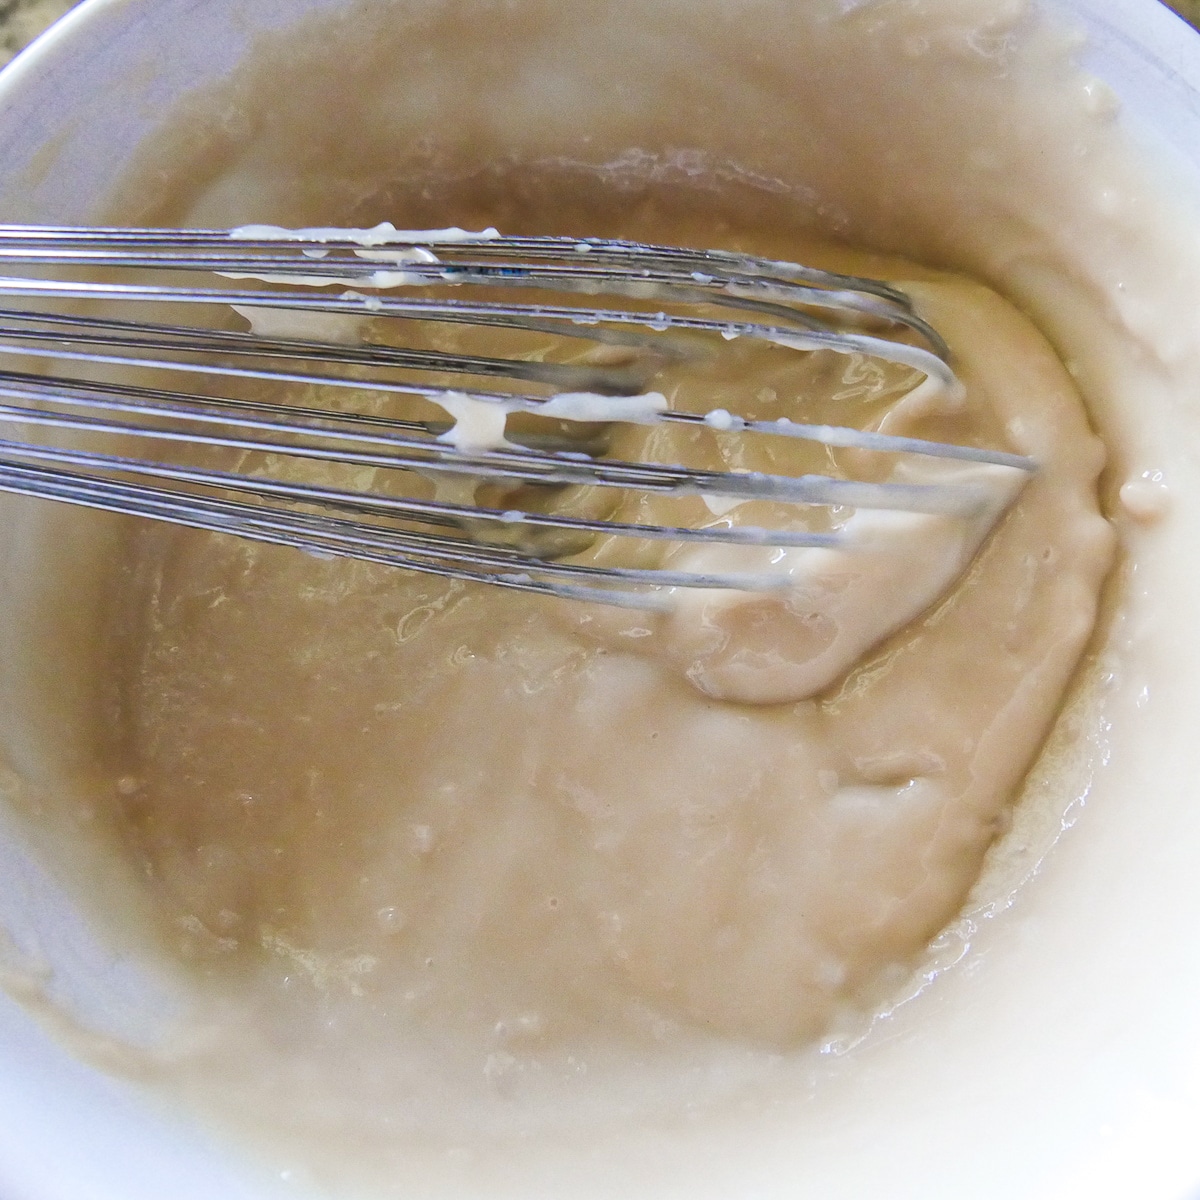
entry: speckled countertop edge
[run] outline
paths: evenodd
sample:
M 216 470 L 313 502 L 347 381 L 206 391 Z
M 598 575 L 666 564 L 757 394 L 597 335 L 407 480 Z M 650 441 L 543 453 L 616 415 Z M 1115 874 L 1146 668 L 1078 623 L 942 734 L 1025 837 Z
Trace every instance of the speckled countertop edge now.
M 31 41 L 73 7 L 76 0 L 0 0 L 0 65 L 6 63 Z
M 1164 0 L 1167 4 L 1187 20 L 1194 26 L 1200 28 L 1200 0 Z

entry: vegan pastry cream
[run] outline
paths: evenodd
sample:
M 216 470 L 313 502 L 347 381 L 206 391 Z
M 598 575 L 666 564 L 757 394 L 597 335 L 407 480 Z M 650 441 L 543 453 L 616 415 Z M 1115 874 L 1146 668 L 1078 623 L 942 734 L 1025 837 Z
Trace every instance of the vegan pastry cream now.
M 558 1122 L 680 1110 L 727 1091 L 892 996 L 966 900 L 1056 716 L 1092 631 L 1116 548 L 1098 493 L 1106 456 L 1078 386 L 1116 429 L 1117 382 L 1138 390 L 1137 311 L 1120 308 L 1142 218 L 1125 220 L 1144 184 L 1120 147 L 1102 91 L 1070 65 L 1070 42 L 1021 2 L 814 0 L 789 6 L 751 5 L 735 31 L 713 5 L 703 31 L 682 6 L 563 16 L 533 3 L 488 12 L 512 54 L 492 65 L 457 4 L 407 11 L 402 30 L 365 6 L 360 25 L 329 27 L 324 71 L 315 29 L 177 123 L 150 157 L 156 168 L 114 201 L 123 219 L 198 225 L 396 225 L 604 235 L 738 249 L 898 282 L 950 344 L 967 396 L 959 408 L 911 404 L 915 371 L 860 357 L 731 343 L 710 364 L 667 369 L 652 385 L 674 407 L 868 427 L 1031 455 L 1036 474 L 838 451 L 709 427 L 620 426 L 615 455 L 699 466 L 979 483 L 990 502 L 971 518 L 837 511 L 822 519 L 862 534 L 859 552 L 789 551 L 776 557 L 796 586 L 780 596 L 689 594 L 666 616 L 551 601 L 157 526 L 126 528 L 107 632 L 106 778 L 97 784 L 96 823 L 153 904 L 153 944 L 187 979 L 193 1008 L 182 1035 L 146 1055 L 171 1083 L 232 1123 L 270 1128 L 298 1159 L 328 1151 L 398 1172 L 411 1146 L 526 1135 Z M 594 514 L 677 524 L 779 521 L 780 506 L 606 496 L 569 488 L 544 502 Z M 742 553 L 613 541 L 570 548 L 589 561 L 741 570 Z M 1121 503 L 1147 526 L 1167 511 L 1161 479 L 1122 479 Z M 1110 231 L 1081 245 L 1077 229 Z
M 520 1062 L 530 1066 L 602 1028 L 635 1044 L 663 1022 L 782 1048 L 819 1034 L 839 1007 L 871 995 L 885 969 L 908 963 L 959 907 L 1051 718 L 1092 624 L 1113 540 L 1094 496 L 1103 455 L 1068 376 L 1030 323 L 985 289 L 951 280 L 917 289 L 957 353 L 969 397 L 961 411 L 909 427 L 899 420 L 907 379 L 855 357 L 752 351 L 664 385 L 682 402 L 691 387 L 717 390 L 728 409 L 759 417 L 853 405 L 904 432 L 996 444 L 1034 456 L 1040 468 L 959 588 L 914 623 L 975 555 L 981 518 L 878 514 L 879 548 L 818 553 L 833 562 L 798 571 L 795 595 L 692 600 L 666 619 L 547 600 L 156 528 L 138 532 L 127 610 L 144 613 L 120 678 L 128 743 L 120 808 L 131 845 L 162 892 L 169 937 L 269 1013 L 277 987 L 311 988 L 316 1011 L 385 1009 L 378 1054 L 402 1027 L 437 1028 L 487 1061 L 522 1027 Z M 742 435 L 627 426 L 618 453 L 678 461 L 727 456 L 746 469 L 792 469 L 814 449 Z M 630 500 L 652 521 L 709 517 L 699 497 L 651 504 Z M 857 661 L 897 624 L 904 628 L 861 665 Z M 635 232 L 670 241 L 670 226 Z

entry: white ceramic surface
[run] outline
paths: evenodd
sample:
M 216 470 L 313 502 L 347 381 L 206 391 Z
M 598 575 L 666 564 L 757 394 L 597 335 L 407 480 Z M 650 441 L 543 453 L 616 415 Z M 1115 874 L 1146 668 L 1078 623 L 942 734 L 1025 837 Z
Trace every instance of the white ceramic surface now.
M 870 1178 L 864 1166 L 836 1179 L 829 1161 L 789 1162 L 787 1144 L 773 1145 L 775 1189 L 752 1187 L 746 1195 L 996 1198 L 1186 1200 L 1200 1195 L 1200 883 L 1200 814 L 1159 804 L 1134 822 L 1119 801 L 1138 777 L 1139 763 L 1125 761 L 1090 801 L 1099 811 L 1066 839 L 1041 890 L 1037 918 L 1017 914 L 980 935 L 990 950 L 972 975 L 947 980 L 937 1000 L 944 1056 L 887 1128 L 835 1132 L 850 1151 L 865 1137 L 894 1168 L 889 1178 Z M 287 26 L 310 12 L 337 9 L 342 0 L 88 0 L 0 75 L 0 220 L 85 220 L 141 141 L 175 99 L 231 70 L 256 32 Z M 228 1156 L 209 1138 L 138 1094 L 74 1062 L 15 1003 L 0 994 L 0 1200 L 258 1200 L 276 1190 L 265 1174 Z M 1091 35 L 1085 61 L 1120 93 L 1133 122 L 1183 169 L 1200 178 L 1200 38 L 1152 0 L 1055 0 L 1085 23 Z M 0 918 L 19 943 L 74 964 L 75 983 L 85 992 L 90 972 L 111 1008 L 137 984 L 135 970 L 90 946 L 85 928 L 65 914 L 53 883 L 28 860 L 0 821 Z M 1030 980 L 1021 971 L 1027 944 L 1062 944 L 1057 969 Z M 1099 877 L 1105 846 L 1125 839 L 1131 849 L 1121 876 Z M 1114 969 L 1138 976 L 1109 1004 L 1103 982 Z M 1146 933 L 1151 883 L 1166 916 Z M 1005 1061 L 1005 1083 L 991 1087 L 987 1064 Z M 896 1037 L 914 1036 L 900 1019 Z

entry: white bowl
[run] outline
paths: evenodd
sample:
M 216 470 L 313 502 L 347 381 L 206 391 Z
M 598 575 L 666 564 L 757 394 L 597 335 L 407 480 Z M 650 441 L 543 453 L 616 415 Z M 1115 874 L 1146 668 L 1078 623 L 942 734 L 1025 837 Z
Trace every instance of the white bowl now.
M 1200 1193 L 1200 808 L 1177 781 L 1200 776 L 1188 715 L 1200 711 L 1200 689 L 1187 679 L 1146 707 L 1125 684 L 1129 721 L 1143 721 L 1141 742 L 1098 772 L 1080 818 L 1032 884 L 1037 903 L 1019 903 L 994 922 L 977 913 L 969 969 L 948 972 L 916 1007 L 897 1010 L 888 1036 L 807 1130 L 778 1115 L 745 1137 L 732 1160 L 728 1143 L 696 1151 L 668 1194 L 815 1197 L 923 1197 L 1184 1200 Z M 245 58 L 251 41 L 344 6 L 337 0 L 87 0 L 0 75 L 0 215 L 4 220 L 87 221 L 179 98 L 225 77 Z M 147 1094 L 80 1064 L 21 1005 L 0 993 L 0 1196 L 7 1200 L 261 1199 L 282 1182 Z M 1200 38 L 1153 0 L 1046 0 L 1088 30 L 1085 63 L 1122 97 L 1131 130 L 1191 188 L 1200 183 Z M 56 991 L 115 1033 L 139 1026 L 159 1003 L 158 983 L 94 940 L 50 875 L 23 849 L 16 824 L 0 819 L 0 923 L 23 954 L 35 952 L 54 965 Z M 923 1070 L 897 1088 L 895 1071 L 906 1046 L 915 1047 Z M 622 1195 L 618 1171 L 596 1194 Z M 1192 645 L 1180 649 L 1180 663 L 1196 662 Z M 548 1183 L 547 1195 L 583 1194 Z M 936 1055 L 924 1032 L 936 1020 Z M 1200 447 L 1196 427 L 1179 432 Z

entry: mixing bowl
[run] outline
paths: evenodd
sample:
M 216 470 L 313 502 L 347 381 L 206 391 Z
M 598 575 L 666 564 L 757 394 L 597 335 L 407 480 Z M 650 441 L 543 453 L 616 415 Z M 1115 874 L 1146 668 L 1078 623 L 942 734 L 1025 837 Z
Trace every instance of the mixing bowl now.
M 1142 437 L 1127 415 L 1099 412 L 1109 436 L 1129 439 L 1118 461 L 1153 462 L 1170 478 L 1183 520 L 1164 533 L 1165 552 L 1123 580 L 1125 598 L 1097 665 L 1104 700 L 1079 718 L 1092 723 L 1088 761 L 1069 772 L 1073 790 L 1003 842 L 990 889 L 938 943 L 928 985 L 893 1007 L 858 1046 L 825 1048 L 841 1066 L 717 1129 L 674 1113 L 615 1139 L 540 1157 L 534 1165 L 483 1163 L 428 1182 L 429 1195 L 920 1197 L 1189 1199 L 1200 1195 L 1200 875 L 1200 811 L 1189 786 L 1200 770 L 1193 715 L 1200 707 L 1200 633 L 1179 615 L 1200 610 L 1194 529 L 1200 520 L 1200 413 L 1193 395 L 1171 399 L 1169 421 Z M 150 1037 L 184 1001 L 128 947 L 100 934 L 32 843 L 37 814 L 0 809 L 0 1045 L 0 1194 L 7 1200 L 134 1200 L 147 1196 L 246 1198 L 306 1193 L 285 1165 L 240 1151 L 153 1091 L 99 1070 L 110 1045 Z M 344 0 L 87 0 L 0 76 L 0 219 L 93 222 L 108 210 L 140 151 L 171 114 L 243 65 L 257 40 L 278 41 L 309 19 L 342 13 Z M 35 774 L 42 788 L 75 786 L 97 747 L 54 740 L 80 706 L 96 703 L 98 684 L 67 669 L 82 657 L 104 598 L 87 580 L 107 552 L 102 526 L 4 501 L 0 543 L 0 723 L 6 787 Z M 1171 205 L 1200 206 L 1200 39 L 1155 0 L 1044 0 L 1039 7 L 1077 31 L 1080 63 L 1117 95 L 1128 134 L 1142 143 Z M 70 573 L 75 619 L 31 657 L 42 606 Z M 588 8 L 618 30 L 682 8 L 612 2 Z M 542 108 L 574 136 L 569 73 L 545 89 Z M 1037 313 L 1037 283 L 1016 264 L 1007 285 Z M 93 889 L 111 889 L 104 903 L 136 905 L 98 864 Z M 1179 363 L 1195 355 L 1183 313 L 1174 352 Z M 429 0 L 389 4 L 396 17 L 437 7 Z M 804 3 L 747 4 L 748 20 Z M 1179 243 L 1180 274 L 1200 256 L 1193 240 Z M 870 9 L 874 0 L 841 0 L 845 14 Z

